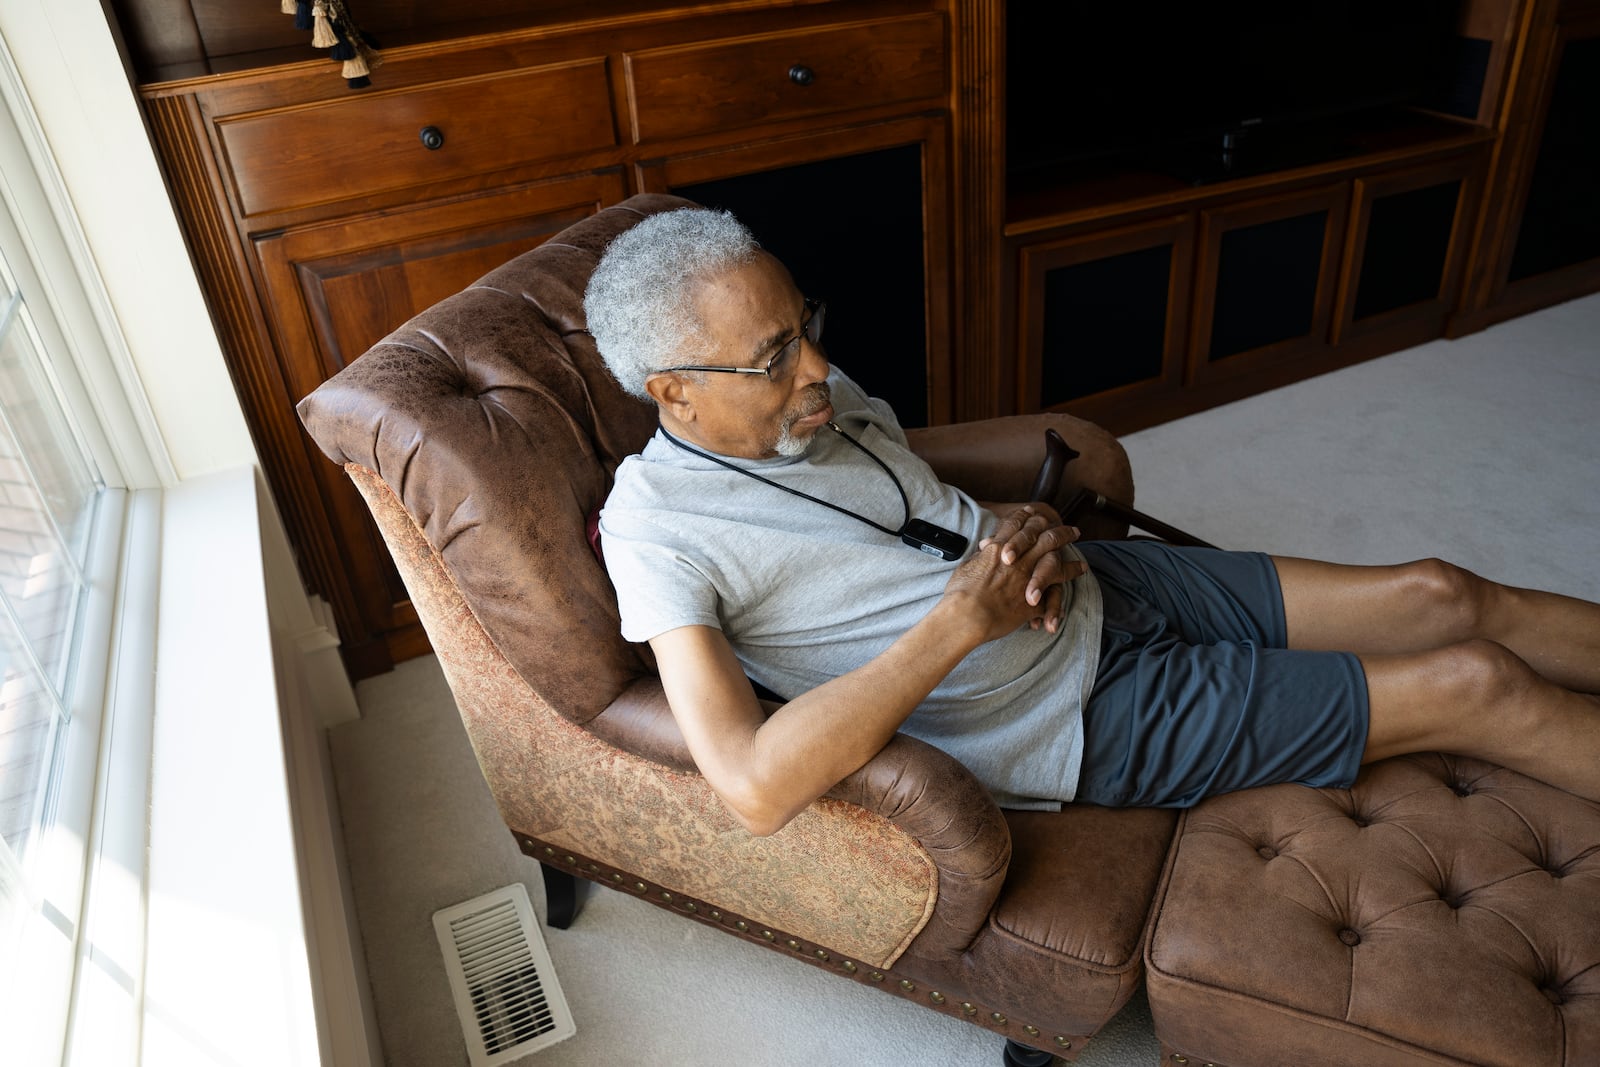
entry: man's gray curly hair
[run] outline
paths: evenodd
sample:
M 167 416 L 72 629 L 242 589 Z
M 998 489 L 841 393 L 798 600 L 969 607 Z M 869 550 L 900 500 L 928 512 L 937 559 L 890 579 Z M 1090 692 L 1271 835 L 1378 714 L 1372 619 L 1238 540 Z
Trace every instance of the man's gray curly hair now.
M 680 364 L 703 362 L 698 353 L 705 343 L 704 327 L 691 299 L 697 281 L 753 260 L 760 248 L 750 231 L 728 212 L 699 208 L 683 208 L 649 216 L 618 236 L 604 252 L 585 290 L 584 305 L 588 329 L 614 378 L 630 393 L 642 399 L 651 399 L 643 384 L 650 373 Z

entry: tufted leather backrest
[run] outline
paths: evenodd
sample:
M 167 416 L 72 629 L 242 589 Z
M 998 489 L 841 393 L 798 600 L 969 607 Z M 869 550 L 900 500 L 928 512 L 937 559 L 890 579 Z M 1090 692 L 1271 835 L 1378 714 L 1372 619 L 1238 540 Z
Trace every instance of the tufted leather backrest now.
M 304 425 L 330 460 L 371 468 L 391 487 L 450 571 L 482 628 L 531 689 L 570 721 L 586 724 L 639 677 L 654 672 L 647 649 L 623 641 L 610 580 L 586 544 L 585 522 L 608 494 L 618 462 L 641 449 L 657 424 L 654 406 L 628 396 L 610 376 L 585 330 L 582 297 L 592 270 L 611 239 L 647 215 L 690 205 L 665 195 L 640 195 L 586 218 L 411 319 L 299 403 Z

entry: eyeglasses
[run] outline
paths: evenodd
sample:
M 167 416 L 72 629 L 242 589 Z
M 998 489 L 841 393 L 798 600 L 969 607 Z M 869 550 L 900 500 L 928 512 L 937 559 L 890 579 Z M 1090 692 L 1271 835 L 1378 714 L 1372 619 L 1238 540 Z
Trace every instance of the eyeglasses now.
M 764 374 L 775 382 L 785 380 L 792 371 L 800 351 L 802 339 L 815 346 L 819 344 L 825 320 L 826 302 L 806 298 L 803 303 L 809 315 L 801 327 L 801 332 L 782 344 L 764 367 L 743 367 L 720 365 L 688 365 L 665 368 L 664 371 L 684 371 L 719 372 L 741 374 Z

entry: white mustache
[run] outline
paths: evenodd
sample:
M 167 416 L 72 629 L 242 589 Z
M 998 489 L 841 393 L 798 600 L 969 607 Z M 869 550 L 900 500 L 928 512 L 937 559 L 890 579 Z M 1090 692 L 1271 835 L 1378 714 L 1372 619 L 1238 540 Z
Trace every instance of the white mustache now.
M 796 417 L 805 418 L 818 412 L 831 404 L 831 391 L 826 382 L 815 384 L 808 388 L 808 392 L 814 391 L 818 398 L 817 402 L 808 406 L 806 410 Z

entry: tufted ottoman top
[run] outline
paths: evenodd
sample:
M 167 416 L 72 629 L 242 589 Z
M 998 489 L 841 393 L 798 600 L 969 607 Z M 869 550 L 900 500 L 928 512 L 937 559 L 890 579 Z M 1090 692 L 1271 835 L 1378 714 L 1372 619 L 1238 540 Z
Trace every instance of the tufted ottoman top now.
M 1468 1063 L 1515 1067 L 1600 1065 L 1600 806 L 1488 764 L 1438 754 L 1398 758 L 1367 768 L 1350 791 L 1281 786 L 1216 797 L 1189 811 L 1175 848 L 1147 953 L 1148 992 L 1159 1038 L 1193 1063 L 1354 1065 Z

